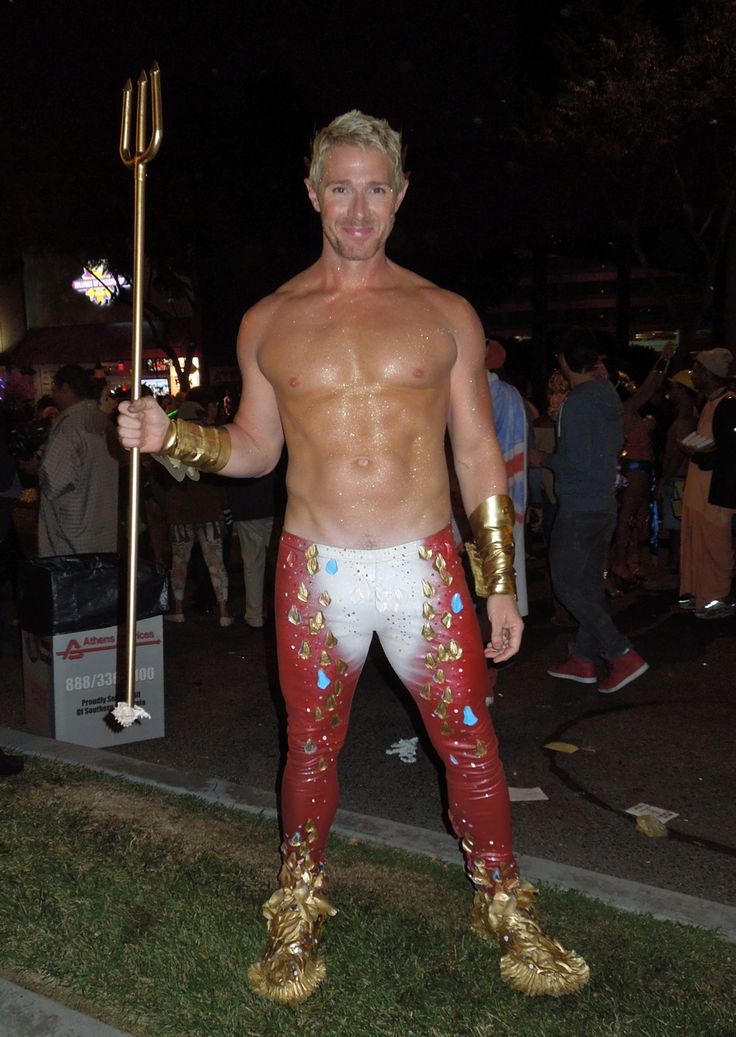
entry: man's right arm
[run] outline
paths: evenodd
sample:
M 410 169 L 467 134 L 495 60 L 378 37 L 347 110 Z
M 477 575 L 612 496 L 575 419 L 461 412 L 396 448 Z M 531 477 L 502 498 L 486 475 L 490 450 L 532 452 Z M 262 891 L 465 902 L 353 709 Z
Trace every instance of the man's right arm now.
M 241 403 L 232 425 L 227 426 L 225 434 L 229 436 L 232 450 L 227 463 L 219 470 L 222 475 L 235 477 L 260 476 L 272 470 L 280 458 L 284 441 L 282 428 L 274 391 L 260 369 L 257 358 L 257 350 L 264 323 L 259 304 L 243 318 L 238 338 L 238 357 L 243 381 Z M 127 402 L 119 406 L 118 433 L 123 446 L 127 448 L 137 447 L 143 452 L 160 453 L 169 434 L 171 422 L 153 398 L 145 397 L 135 403 Z
M 281 457 L 284 439 L 280 415 L 273 387 L 261 370 L 258 357 L 259 348 L 268 329 L 274 304 L 272 296 L 257 304 L 245 314 L 240 326 L 237 343 L 237 352 L 242 381 L 242 389 L 240 406 L 229 429 L 232 445 L 232 455 L 220 474 L 236 477 L 262 476 L 273 470 Z

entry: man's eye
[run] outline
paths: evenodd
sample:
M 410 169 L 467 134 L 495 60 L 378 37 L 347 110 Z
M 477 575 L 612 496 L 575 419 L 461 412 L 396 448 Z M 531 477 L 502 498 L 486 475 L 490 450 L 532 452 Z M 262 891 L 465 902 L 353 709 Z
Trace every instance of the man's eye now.
M 384 195 L 388 193 L 388 188 L 381 185 L 377 185 L 372 188 L 372 193 L 379 195 Z
M 347 189 L 341 185 L 336 185 L 332 187 L 332 194 L 343 194 L 347 193 Z

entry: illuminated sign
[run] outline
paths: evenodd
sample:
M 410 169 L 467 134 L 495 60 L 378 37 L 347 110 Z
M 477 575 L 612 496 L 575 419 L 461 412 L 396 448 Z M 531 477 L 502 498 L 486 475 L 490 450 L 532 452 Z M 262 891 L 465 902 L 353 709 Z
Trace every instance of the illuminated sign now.
M 94 304 L 100 306 L 108 306 L 119 295 L 121 288 L 130 289 L 130 283 L 121 275 L 115 275 L 109 269 L 107 261 L 101 260 L 85 267 L 82 276 L 71 283 L 74 290 L 84 295 Z

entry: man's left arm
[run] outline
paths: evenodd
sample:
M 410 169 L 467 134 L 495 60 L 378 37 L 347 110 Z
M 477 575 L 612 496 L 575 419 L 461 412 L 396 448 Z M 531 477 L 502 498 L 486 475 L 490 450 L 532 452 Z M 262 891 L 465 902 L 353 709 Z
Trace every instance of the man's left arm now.
M 53 436 L 47 441 L 39 470 L 39 487 L 44 496 L 49 500 L 57 500 L 75 489 L 79 480 L 81 448 L 80 433 L 75 430 Z
M 454 323 L 457 356 L 451 375 L 448 428 L 453 449 L 455 468 L 466 513 L 469 517 L 485 573 L 493 575 L 487 602 L 487 609 L 491 627 L 491 640 L 485 650 L 486 656 L 499 663 L 512 657 L 519 650 L 523 629 L 523 622 L 518 611 L 512 577 L 513 539 L 513 508 L 507 495 L 506 468 L 494 428 L 490 393 L 485 368 L 485 337 L 478 316 L 465 301 L 456 298 L 453 303 L 456 309 Z

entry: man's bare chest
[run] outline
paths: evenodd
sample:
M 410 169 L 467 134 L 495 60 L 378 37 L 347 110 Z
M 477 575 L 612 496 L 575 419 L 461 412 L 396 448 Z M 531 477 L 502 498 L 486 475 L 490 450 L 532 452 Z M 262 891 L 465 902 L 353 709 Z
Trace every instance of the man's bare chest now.
M 362 306 L 353 311 L 344 307 L 338 312 L 304 312 L 292 320 L 275 322 L 259 351 L 259 362 L 264 373 L 276 390 L 288 394 L 374 386 L 418 388 L 441 387 L 446 381 L 456 357 L 456 346 L 452 332 L 431 314 L 396 308 L 388 312 L 383 308 L 372 311 Z

